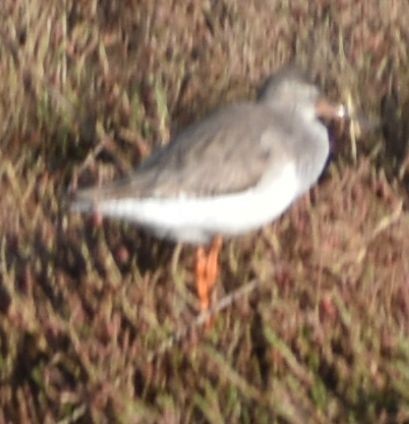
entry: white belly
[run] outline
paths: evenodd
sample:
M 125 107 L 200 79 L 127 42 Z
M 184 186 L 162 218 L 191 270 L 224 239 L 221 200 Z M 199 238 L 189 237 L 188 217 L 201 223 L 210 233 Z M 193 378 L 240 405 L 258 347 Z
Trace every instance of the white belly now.
M 288 164 L 279 175 L 275 175 L 271 180 L 267 180 L 255 187 L 239 193 L 210 197 L 200 197 L 196 198 L 180 196 L 176 198 L 148 199 L 126 198 L 118 200 L 107 200 L 98 204 L 96 208 L 103 215 L 130 221 L 149 228 L 159 236 L 189 243 L 207 243 L 215 234 L 226 235 L 238 235 L 259 228 L 277 218 L 291 203 L 299 194 L 297 178 L 294 164 Z

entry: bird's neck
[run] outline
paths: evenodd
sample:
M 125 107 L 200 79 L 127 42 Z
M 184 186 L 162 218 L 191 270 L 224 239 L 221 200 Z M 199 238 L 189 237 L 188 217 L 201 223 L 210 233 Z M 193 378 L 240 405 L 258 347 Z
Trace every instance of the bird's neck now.
M 298 147 L 296 148 L 298 153 L 296 169 L 305 191 L 312 186 L 318 178 L 327 163 L 330 148 L 327 128 L 320 120 L 315 117 L 304 115 L 303 119 L 305 124 L 303 132 L 305 132 L 298 137 Z

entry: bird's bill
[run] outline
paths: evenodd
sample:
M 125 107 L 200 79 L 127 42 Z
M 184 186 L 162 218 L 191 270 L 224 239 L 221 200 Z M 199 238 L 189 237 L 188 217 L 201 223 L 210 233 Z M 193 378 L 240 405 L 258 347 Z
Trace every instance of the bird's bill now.
M 342 119 L 347 117 L 348 115 L 347 111 L 344 105 L 340 104 L 333 104 L 325 98 L 319 98 L 316 104 L 316 112 L 318 117 L 321 118 L 330 120 L 331 119 Z

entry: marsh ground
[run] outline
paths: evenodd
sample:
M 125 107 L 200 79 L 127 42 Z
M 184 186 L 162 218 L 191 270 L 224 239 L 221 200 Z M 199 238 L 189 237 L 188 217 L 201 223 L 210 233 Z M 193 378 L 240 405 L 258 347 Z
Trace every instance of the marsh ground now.
M 409 79 L 409 6 L 405 0 L 343 1 L 211 1 L 87 1 L 3 0 L 0 33 L 0 422 L 104 422 L 263 422 L 316 423 L 409 422 L 409 224 L 408 201 Z M 334 99 L 342 100 L 380 126 L 361 132 L 354 125 L 332 128 L 338 151 L 319 185 L 277 222 L 259 232 L 227 243 L 221 258 L 223 268 L 217 295 L 219 300 L 252 283 L 256 286 L 218 314 L 210 331 L 196 324 L 197 304 L 192 285 L 192 252 L 186 247 L 178 257 L 173 246 L 157 241 L 130 226 L 67 214 L 63 200 L 69 189 L 124 174 L 160 143 L 166 143 L 174 130 L 199 117 L 216 105 L 252 95 L 264 77 L 282 64 L 292 61 L 309 70 Z M 173 338 L 188 328 L 178 342 Z

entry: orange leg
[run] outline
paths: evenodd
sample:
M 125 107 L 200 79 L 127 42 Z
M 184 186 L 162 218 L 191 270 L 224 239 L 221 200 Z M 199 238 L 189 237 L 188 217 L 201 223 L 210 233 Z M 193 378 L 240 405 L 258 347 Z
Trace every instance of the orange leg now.
M 202 311 L 205 311 L 209 309 L 211 293 L 217 280 L 218 274 L 218 258 L 222 245 L 222 239 L 219 235 L 213 241 L 208 253 L 206 253 L 203 247 L 199 247 L 197 251 L 196 262 L 196 279 L 197 289 L 200 301 L 200 306 Z
M 196 282 L 197 290 L 200 302 L 200 306 L 201 310 L 207 310 L 209 307 L 209 297 L 206 270 L 206 264 L 207 260 L 205 251 L 203 247 L 198 247 L 196 254 Z
M 207 262 L 207 270 L 206 268 L 209 291 L 213 290 L 215 283 L 216 283 L 219 272 L 218 259 L 219 255 L 222 245 L 222 238 L 218 235 L 213 241 L 208 255 Z

